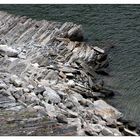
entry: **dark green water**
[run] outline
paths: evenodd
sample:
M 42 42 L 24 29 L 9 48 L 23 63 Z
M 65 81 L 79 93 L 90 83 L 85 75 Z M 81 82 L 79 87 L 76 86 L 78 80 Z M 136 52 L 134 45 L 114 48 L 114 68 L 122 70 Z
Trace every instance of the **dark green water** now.
M 82 24 L 90 41 L 98 43 L 99 42 L 113 42 L 117 47 L 111 50 L 110 57 L 110 62 L 111 76 L 107 80 L 108 85 L 112 85 L 110 87 L 120 92 L 121 95 L 116 96 L 108 102 L 110 102 L 115 105 L 123 112 L 125 117 L 129 119 L 134 120 L 139 123 L 140 121 L 140 5 L 0 5 L 0 10 L 8 11 L 8 12 L 20 15 L 25 15 L 33 18 L 40 19 L 44 19 L 64 22 L 66 21 L 70 21 L 74 22 L 78 24 Z

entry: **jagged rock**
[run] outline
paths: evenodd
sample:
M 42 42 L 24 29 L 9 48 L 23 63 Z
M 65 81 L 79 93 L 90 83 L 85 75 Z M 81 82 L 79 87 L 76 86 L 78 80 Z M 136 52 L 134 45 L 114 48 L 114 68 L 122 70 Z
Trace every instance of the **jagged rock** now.
M 55 108 L 52 104 L 49 104 L 45 102 L 41 102 L 44 104 L 46 112 L 48 116 L 52 117 L 52 118 L 57 116 L 57 112 Z
M 73 41 L 83 41 L 83 37 L 84 39 L 82 31 L 81 26 L 77 26 L 79 27 L 74 27 L 69 30 L 68 33 L 68 38 Z
M 42 95 L 45 90 L 45 89 L 42 85 L 41 87 L 37 87 L 34 91 L 35 91 L 36 95 L 41 94 Z
M 77 127 L 76 131 L 77 129 L 77 134 L 81 134 L 81 132 L 84 136 L 84 131 L 82 131 L 82 126 L 81 128 L 82 124 L 82 123 L 80 119 L 78 118 L 68 118 L 68 124 L 71 126 L 76 126 Z
M 0 89 L 7 89 L 7 85 L 4 83 L 0 83 Z
M 98 124 L 88 124 L 88 126 L 84 129 L 89 129 L 90 131 L 98 133 L 102 131 L 103 128 L 104 127 Z
M 59 103 L 61 100 L 60 96 L 55 92 L 57 91 L 55 91 L 49 87 L 45 87 L 45 90 L 47 91 L 43 92 L 43 96 L 47 98 L 49 102 L 50 101 L 53 103 Z
M 74 106 L 74 105 L 71 101 L 67 101 L 65 104 L 65 105 L 68 109 L 72 109 Z
M 67 94 L 62 91 L 59 90 L 57 91 L 58 95 L 62 98 L 60 99 L 65 99 L 67 96 Z
M 19 78 L 18 76 L 14 75 L 12 75 L 10 79 L 10 81 L 14 86 L 18 87 L 22 86 L 22 82 Z
M 113 122 L 115 121 L 123 115 L 118 111 L 118 110 L 111 106 L 106 103 L 106 102 L 102 100 L 98 100 L 94 102 L 94 106 L 95 112 L 96 114 L 101 116 L 102 118 L 111 123 L 115 123 Z
M 8 45 L 0 45 L 0 54 L 2 55 L 6 55 L 10 57 L 17 57 L 18 53 L 15 49 L 11 49 L 13 48 L 6 46 Z

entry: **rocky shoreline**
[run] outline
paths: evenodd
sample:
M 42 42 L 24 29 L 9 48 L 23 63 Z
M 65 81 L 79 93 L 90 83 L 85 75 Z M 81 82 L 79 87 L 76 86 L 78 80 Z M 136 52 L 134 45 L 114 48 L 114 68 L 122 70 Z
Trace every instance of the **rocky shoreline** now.
M 115 108 L 106 103 L 103 99 L 114 96 L 114 92 L 104 86 L 104 80 L 97 78 L 100 75 L 108 75 L 107 68 L 109 63 L 106 51 L 96 46 L 89 45 L 87 42 L 84 42 L 84 34 L 81 26 L 70 22 L 63 23 L 53 22 L 49 22 L 45 20 L 39 21 L 33 20 L 24 16 L 21 17 L 9 14 L 5 12 L 0 12 L 0 81 L 0 123 L 2 127 L 0 129 L 0 135 L 62 135 L 95 136 L 123 136 L 125 135 L 138 136 L 135 127 L 131 126 L 131 130 L 123 122 L 119 121 L 123 115 Z

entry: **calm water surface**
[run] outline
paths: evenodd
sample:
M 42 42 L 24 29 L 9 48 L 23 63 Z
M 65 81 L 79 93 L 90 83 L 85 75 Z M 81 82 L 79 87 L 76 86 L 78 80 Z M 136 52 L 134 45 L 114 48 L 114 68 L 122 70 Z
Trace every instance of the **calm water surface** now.
M 112 88 L 119 91 L 121 95 L 116 96 L 108 102 L 110 102 L 115 105 L 124 113 L 124 117 L 140 122 L 140 5 L 0 5 L 0 10 L 8 11 L 8 12 L 20 15 L 25 15 L 33 18 L 40 19 L 44 19 L 58 21 L 63 22 L 67 21 L 71 21 L 82 25 L 84 29 L 89 40 L 98 44 L 98 42 L 113 42 L 117 47 L 111 50 L 110 55 L 110 61 L 111 77 L 108 78 L 108 84 Z

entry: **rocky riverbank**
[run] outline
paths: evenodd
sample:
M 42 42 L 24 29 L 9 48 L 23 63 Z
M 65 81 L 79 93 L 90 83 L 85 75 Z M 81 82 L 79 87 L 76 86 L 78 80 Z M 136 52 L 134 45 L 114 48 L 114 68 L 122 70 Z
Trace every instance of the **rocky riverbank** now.
M 73 23 L 69 22 L 63 24 L 58 22 L 38 21 L 25 17 L 15 16 L 4 12 L 0 12 L 0 67 L 0 107 L 1 111 L 0 118 L 1 122 L 0 135 L 79 135 L 84 136 L 88 135 L 93 136 L 116 136 L 127 135 L 138 136 L 134 129 L 130 130 L 121 122 L 118 120 L 122 117 L 122 113 L 115 108 L 106 103 L 103 99 L 114 95 L 113 91 L 105 87 L 102 79 L 97 78 L 99 74 L 108 75 L 107 69 L 108 63 L 108 59 L 106 51 L 96 46 L 91 45 L 84 41 L 84 35 L 81 26 Z

